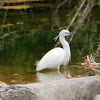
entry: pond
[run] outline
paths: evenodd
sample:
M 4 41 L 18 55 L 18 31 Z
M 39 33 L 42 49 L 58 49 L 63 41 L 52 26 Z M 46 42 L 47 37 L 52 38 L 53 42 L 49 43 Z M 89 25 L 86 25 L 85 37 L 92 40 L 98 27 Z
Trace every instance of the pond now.
M 100 63 L 100 16 L 99 18 L 100 12 L 100 6 L 98 5 L 94 5 L 96 6 L 92 7 L 91 11 L 85 19 L 81 26 L 79 27 L 77 31 L 76 31 L 78 35 L 73 37 L 73 38 L 70 44 L 71 52 L 71 61 L 65 69 L 62 65 L 61 69 L 60 67 L 61 73 L 57 72 L 57 70 L 56 69 L 52 69 L 44 70 L 40 72 L 36 72 L 36 62 L 41 59 L 42 56 L 51 49 L 55 47 L 55 46 L 58 41 L 56 43 L 53 39 L 58 35 L 61 30 L 68 26 L 75 12 L 74 3 L 72 8 L 71 3 L 67 9 L 64 3 L 64 6 L 60 8 L 56 14 L 54 13 L 56 9 L 51 6 L 47 7 L 40 7 L 30 8 L 23 10 L 22 9 L 16 10 L 12 9 L 8 10 L 4 10 L 4 9 L 0 10 L 0 81 L 2 81 L 8 84 L 21 84 L 47 81 L 63 79 L 67 78 L 65 76 L 65 74 L 66 70 L 70 70 L 72 76 L 83 75 L 87 75 L 89 71 L 85 69 L 85 66 L 81 66 L 81 63 L 84 62 L 84 59 L 86 55 L 93 54 L 95 57 L 95 61 Z M 77 23 L 74 23 L 73 27 L 72 27 L 68 30 L 73 31 L 75 26 L 77 26 Z M 65 40 L 69 41 L 70 36 Z M 61 48 L 61 45 L 57 45 L 60 46 Z

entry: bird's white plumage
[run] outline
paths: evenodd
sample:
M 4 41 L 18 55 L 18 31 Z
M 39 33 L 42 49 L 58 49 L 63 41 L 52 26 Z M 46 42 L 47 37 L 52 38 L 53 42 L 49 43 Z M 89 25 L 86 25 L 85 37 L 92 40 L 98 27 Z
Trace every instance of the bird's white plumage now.
M 70 49 L 68 42 L 65 40 L 65 36 L 72 35 L 68 33 L 71 33 L 67 30 L 62 30 L 59 34 L 59 39 L 63 47 L 63 48 L 58 47 L 51 50 L 44 55 L 40 61 L 36 64 L 37 66 L 36 71 L 39 71 L 46 68 L 58 68 L 59 70 L 60 65 L 67 65 L 70 59 L 70 54 L 71 56 Z
M 64 59 L 66 53 L 65 52 L 62 48 L 55 48 L 46 53 L 43 57 L 37 64 L 37 68 L 36 69 L 37 71 L 41 70 L 45 68 L 55 68 L 60 66 L 60 64 L 65 64 L 63 63 Z M 62 56 L 61 57 L 61 55 L 62 55 Z

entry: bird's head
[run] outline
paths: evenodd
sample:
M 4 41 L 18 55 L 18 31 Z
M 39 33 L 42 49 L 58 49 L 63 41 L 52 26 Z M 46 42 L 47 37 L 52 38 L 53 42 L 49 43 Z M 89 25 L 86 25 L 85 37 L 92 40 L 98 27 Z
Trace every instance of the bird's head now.
M 68 30 L 62 30 L 59 34 L 59 35 L 54 38 L 55 42 L 59 37 L 63 37 L 76 34 L 76 33 L 69 32 Z
M 67 30 L 62 30 L 59 34 L 59 36 L 63 36 L 63 37 L 71 35 L 74 35 L 75 33 L 70 32 Z

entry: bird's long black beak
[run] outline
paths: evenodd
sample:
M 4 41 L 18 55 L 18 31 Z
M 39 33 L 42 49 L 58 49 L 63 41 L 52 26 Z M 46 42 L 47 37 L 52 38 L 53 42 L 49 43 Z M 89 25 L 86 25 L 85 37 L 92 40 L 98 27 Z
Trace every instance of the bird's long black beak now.
M 76 35 L 78 33 L 75 33 L 69 32 L 70 35 Z

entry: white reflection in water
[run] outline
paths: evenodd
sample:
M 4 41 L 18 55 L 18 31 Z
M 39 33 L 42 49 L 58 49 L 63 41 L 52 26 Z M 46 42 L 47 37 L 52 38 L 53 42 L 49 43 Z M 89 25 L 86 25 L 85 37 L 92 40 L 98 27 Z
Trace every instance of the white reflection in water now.
M 53 72 L 43 73 L 37 72 L 37 74 L 36 74 L 39 82 L 45 82 L 57 80 L 66 79 L 65 75 L 60 73 L 56 71 L 57 72 Z

